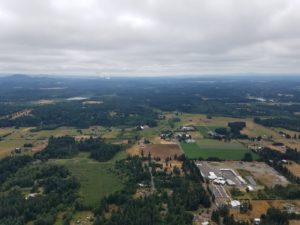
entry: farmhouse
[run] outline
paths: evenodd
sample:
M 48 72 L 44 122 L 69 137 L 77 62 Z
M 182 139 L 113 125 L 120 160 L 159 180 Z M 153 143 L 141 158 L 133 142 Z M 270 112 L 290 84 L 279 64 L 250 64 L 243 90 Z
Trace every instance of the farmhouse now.
M 260 224 L 261 220 L 260 218 L 255 218 L 254 220 L 254 224 L 256 225 Z
M 178 134 L 177 136 L 177 140 L 180 142 L 184 142 L 189 143 L 195 142 L 192 138 L 192 136 L 188 134 Z
M 232 208 L 236 208 L 240 207 L 241 204 L 240 201 L 236 200 L 232 200 L 230 203 L 230 204 Z
M 160 138 L 163 139 L 171 139 L 173 136 L 173 132 L 171 131 L 164 131 L 166 132 L 162 132 L 160 135 Z
M 22 151 L 22 149 L 20 148 L 15 148 L 15 152 L 16 154 L 20 154 Z

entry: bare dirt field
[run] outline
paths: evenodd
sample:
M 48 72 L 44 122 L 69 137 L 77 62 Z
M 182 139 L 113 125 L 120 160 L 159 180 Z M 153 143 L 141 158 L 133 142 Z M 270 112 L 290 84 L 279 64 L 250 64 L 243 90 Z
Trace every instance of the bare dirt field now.
M 288 222 L 290 223 L 288 224 L 293 225 L 300 225 L 300 221 L 298 220 L 292 220 Z
M 151 157 L 158 157 L 162 159 L 164 159 L 168 157 L 173 157 L 176 155 L 178 156 L 182 154 L 182 152 L 180 148 L 177 144 L 147 144 L 149 145 L 145 145 L 144 151 L 144 155 L 148 155 L 149 153 L 153 156 Z
M 252 121 L 252 119 L 249 119 L 244 122 L 246 122 L 246 126 L 241 133 L 246 134 L 251 137 L 261 136 L 264 137 L 271 136 L 274 138 L 281 138 L 281 137 L 278 132 L 274 130 L 271 128 L 262 126 L 262 125 L 257 124 Z
M 151 143 L 156 144 L 176 144 L 176 141 L 172 140 L 166 140 L 160 138 L 160 137 L 156 137 L 152 139 L 151 138 Z
M 290 141 L 287 140 L 283 141 L 284 144 L 289 147 L 295 149 L 297 149 L 298 153 L 300 150 L 300 144 L 299 140 L 295 141 Z
M 268 201 L 271 206 L 275 208 L 278 208 L 282 210 L 293 210 L 289 212 L 300 212 L 300 200 L 272 200 Z
M 251 200 L 252 207 L 252 211 L 248 212 L 244 214 L 241 214 L 239 209 L 231 209 L 230 213 L 234 215 L 235 218 L 243 220 L 250 220 L 256 218 L 260 218 L 261 215 L 266 213 L 268 208 L 270 208 L 271 207 L 269 203 L 267 201 L 263 200 L 253 200 L 252 202 Z
M 140 147 L 138 144 L 136 144 L 132 146 L 128 149 L 127 148 L 127 152 L 128 154 L 133 156 L 134 155 L 140 155 L 141 152 Z
M 244 214 L 241 214 L 238 209 L 231 209 L 231 213 L 233 214 L 235 218 L 243 220 L 248 220 L 256 218 L 259 218 L 261 215 L 266 213 L 268 209 L 269 208 L 273 207 L 278 208 L 282 210 L 288 211 L 289 210 L 295 210 L 292 212 L 299 212 L 300 210 L 300 201 L 298 200 L 252 200 L 251 202 L 253 210 Z M 289 224 L 300 224 L 299 220 L 292 223 Z
M 44 149 L 48 144 L 48 140 L 43 140 L 45 141 L 42 141 L 32 147 L 32 152 L 38 152 Z
M 287 165 L 288 170 L 295 175 L 295 176 L 300 177 L 300 164 L 298 164 L 294 162 L 289 162 L 291 163 Z

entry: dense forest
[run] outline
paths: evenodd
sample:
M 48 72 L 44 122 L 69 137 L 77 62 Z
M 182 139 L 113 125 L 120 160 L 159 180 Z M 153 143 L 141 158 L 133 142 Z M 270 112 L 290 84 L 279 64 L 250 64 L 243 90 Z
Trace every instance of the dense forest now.
M 1 171 L 5 171 L 5 175 L 1 175 L 0 192 L 1 190 L 0 201 L 0 224 L 11 225 L 24 225 L 31 221 L 34 221 L 33 225 L 52 225 L 56 219 L 56 215 L 58 211 L 58 207 L 66 207 L 73 204 L 77 198 L 77 191 L 79 184 L 69 173 L 64 167 L 54 165 L 39 163 L 40 162 L 31 163 L 34 159 L 28 156 L 15 156 L 4 158 L 0 162 Z
M 284 118 L 280 117 L 276 118 L 269 118 L 265 119 L 257 118 L 258 117 L 254 118 L 254 122 L 255 122 L 264 126 L 271 127 L 279 127 L 295 131 L 300 131 L 300 119 L 297 117 L 292 117 Z
M 33 126 L 42 129 L 51 129 L 61 126 L 75 126 L 80 128 L 92 125 L 115 126 L 133 126 L 144 125 L 155 126 L 159 117 L 158 110 L 167 111 L 175 111 L 191 113 L 198 113 L 236 117 L 257 116 L 255 117 L 271 116 L 275 117 L 270 121 L 263 121 L 267 124 L 271 123 L 275 126 L 281 126 L 295 129 L 300 120 L 295 114 L 300 111 L 300 107 L 297 103 L 300 99 L 300 94 L 297 88 L 299 81 L 292 78 L 278 81 L 262 77 L 246 80 L 235 77 L 230 81 L 219 78 L 195 78 L 183 79 L 179 78 L 170 80 L 161 78 L 152 79 L 142 78 L 116 78 L 108 80 L 102 79 L 64 79 L 42 77 L 38 78 L 33 78 L 26 76 L 18 75 L 0 78 L 0 127 L 19 126 Z M 31 109 L 30 114 L 12 119 L 9 115 L 25 109 Z M 50 104 L 38 104 L 40 99 L 49 100 Z M 288 105 L 280 104 L 286 101 L 292 102 Z M 78 99 L 72 100 L 75 96 L 83 96 Z
M 69 158 L 75 155 L 80 151 L 85 152 L 90 152 L 90 157 L 98 161 L 106 161 L 112 158 L 115 154 L 123 149 L 121 145 L 106 143 L 102 139 L 98 138 L 94 138 L 90 137 L 89 139 L 83 139 L 77 142 L 76 142 L 74 138 L 69 136 L 63 136 L 59 137 L 50 137 L 46 148 L 42 151 L 35 154 L 35 158 L 44 160 L 56 158 Z

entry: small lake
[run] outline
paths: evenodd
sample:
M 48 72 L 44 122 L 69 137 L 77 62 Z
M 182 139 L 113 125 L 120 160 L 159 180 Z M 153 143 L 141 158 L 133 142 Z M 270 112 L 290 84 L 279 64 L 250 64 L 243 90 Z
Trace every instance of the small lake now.
M 75 101 L 86 100 L 89 98 L 85 97 L 81 97 L 80 96 L 76 97 L 73 97 L 65 99 L 69 101 Z

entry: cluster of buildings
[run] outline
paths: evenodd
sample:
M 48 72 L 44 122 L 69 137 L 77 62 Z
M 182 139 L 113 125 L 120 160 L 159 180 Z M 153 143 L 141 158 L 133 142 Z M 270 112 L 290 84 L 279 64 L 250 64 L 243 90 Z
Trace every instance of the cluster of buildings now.
M 220 171 L 217 176 L 216 173 L 217 172 L 209 171 L 208 172 L 208 173 L 204 170 L 200 171 L 203 177 L 206 178 L 215 184 L 223 185 L 227 184 L 229 186 L 246 186 L 250 189 L 253 190 L 253 187 L 250 185 L 246 185 L 248 184 L 244 178 L 243 178 L 234 171 L 235 170 L 225 168 L 224 169 L 220 169 Z
M 254 180 L 251 176 L 244 178 L 232 169 L 230 168 L 217 168 L 204 161 L 196 162 L 196 166 L 198 167 L 203 178 L 209 181 L 211 190 L 215 197 L 215 201 L 218 206 L 225 203 L 229 205 L 233 208 L 238 208 L 241 206 L 241 202 L 237 200 L 233 200 L 228 193 L 228 189 L 225 187 L 236 187 L 236 188 L 250 191 L 254 191 L 253 185 L 254 187 L 256 184 Z

